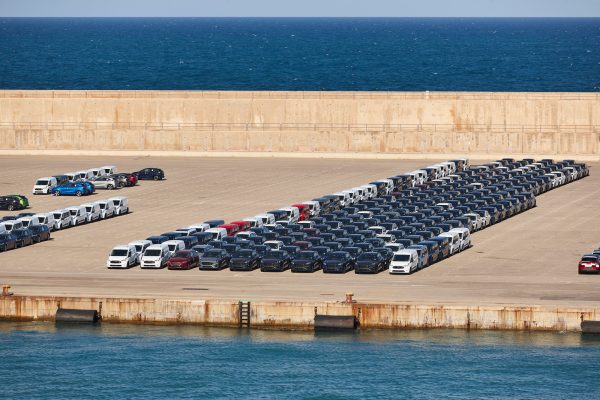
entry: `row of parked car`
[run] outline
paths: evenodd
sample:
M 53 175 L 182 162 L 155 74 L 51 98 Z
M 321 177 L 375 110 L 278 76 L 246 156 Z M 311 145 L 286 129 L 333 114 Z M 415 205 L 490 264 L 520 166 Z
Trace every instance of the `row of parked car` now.
M 130 173 L 118 171 L 116 166 L 105 166 L 96 168 L 47 177 L 37 179 L 32 190 L 33 195 L 42 194 L 51 194 L 57 196 L 66 195 L 83 196 L 92 194 L 97 189 L 102 189 L 111 190 L 134 186 L 137 184 L 138 180 L 162 180 L 165 176 L 163 170 L 158 168 L 145 168 L 139 171 Z
M 591 273 L 596 274 L 600 273 L 600 247 L 588 254 L 584 254 L 581 259 L 578 265 L 578 274 L 584 274 Z
M 47 213 L 21 213 L 17 215 L 3 217 L 0 221 L 0 251 L 15 249 L 50 239 L 50 232 L 90 223 L 125 214 L 129 212 L 128 199 L 124 196 L 116 196 L 108 199 L 57 210 Z
M 458 159 L 373 182 L 369 184 L 226 224 L 221 220 L 211 220 L 116 247 L 107 260 L 108 268 L 124 268 L 139 264 L 143 268 L 198 269 L 215 270 L 219 269 L 277 271 L 312 272 L 321 269 L 325 272 L 377 273 L 387 269 L 390 273 L 411 273 L 471 247 L 470 233 L 487 227 L 535 206 L 535 196 L 588 174 L 587 166 L 567 160 L 562 162 L 506 159 L 470 168 L 467 159 Z

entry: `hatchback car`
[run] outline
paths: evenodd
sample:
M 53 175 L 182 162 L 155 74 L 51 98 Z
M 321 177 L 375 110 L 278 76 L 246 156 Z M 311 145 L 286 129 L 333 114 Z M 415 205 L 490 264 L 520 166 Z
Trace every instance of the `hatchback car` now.
M 133 175 L 139 180 L 161 180 L 165 178 L 165 175 L 163 170 L 159 168 L 145 168 L 139 171 L 133 172 Z

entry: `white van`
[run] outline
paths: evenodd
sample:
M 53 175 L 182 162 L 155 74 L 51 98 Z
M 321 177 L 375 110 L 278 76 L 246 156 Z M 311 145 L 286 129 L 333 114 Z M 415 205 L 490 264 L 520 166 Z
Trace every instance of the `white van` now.
M 21 222 L 24 228 L 28 228 L 35 225 L 40 225 L 39 220 L 34 216 L 30 216 L 28 217 L 23 217 L 18 219 L 17 221 Z
M 170 257 L 172 257 L 177 251 L 186 249 L 185 248 L 185 242 L 181 240 L 169 240 L 162 243 L 168 246 L 170 253 Z
M 128 244 L 128 246 L 133 246 L 135 249 L 138 264 L 140 261 L 141 257 L 147 248 L 152 245 L 152 242 L 148 240 L 137 240 L 139 241 L 134 241 Z
M 215 240 L 221 240 L 225 237 L 227 236 L 227 230 L 224 228 L 211 228 L 205 231 L 205 232 L 209 233 L 212 235 L 212 239 Z
M 286 220 L 292 223 L 295 223 L 299 221 L 299 209 L 296 207 L 287 207 L 279 209 L 286 212 L 287 218 Z
M 371 184 L 368 184 L 360 186 L 365 189 L 367 193 L 367 198 L 371 199 L 377 196 L 377 191 L 378 193 L 377 186 L 372 184 Z
M 263 221 L 263 225 L 275 224 L 275 217 L 273 214 L 267 213 L 265 214 L 261 214 L 254 216 L 258 218 L 259 218 Z
M 204 232 L 209 229 L 210 229 L 210 225 L 205 223 L 198 223 L 188 226 L 187 228 L 196 230 L 194 231 L 197 232 Z
M 92 168 L 90 170 L 94 176 L 95 177 L 100 177 L 105 176 L 104 170 L 100 168 Z
M 341 192 L 332 193 L 334 194 L 332 195 L 335 196 L 339 199 L 340 204 L 342 208 L 350 204 L 350 195 L 347 193 Z
M 137 254 L 134 246 L 130 245 L 119 245 L 114 247 L 109 256 L 107 262 L 107 268 L 121 268 L 125 269 L 137 264 L 138 260 Z
M 264 242 L 264 245 L 268 247 L 271 250 L 280 250 L 284 245 L 285 244 L 281 241 L 277 240 L 271 240 Z
M 450 240 L 450 255 L 457 253 L 461 250 L 461 241 L 460 236 L 458 232 L 454 232 L 451 230 L 452 231 L 445 232 L 437 236 L 444 237 L 448 237 Z
M 410 274 L 418 269 L 419 265 L 419 257 L 418 252 L 414 249 L 403 249 L 395 253 L 390 264 L 389 269 L 389 274 Z
M 87 203 L 80 205 L 85 208 L 86 214 L 86 218 L 87 222 L 93 222 L 99 220 L 101 217 L 101 211 L 99 204 L 95 203 Z
M 77 179 L 87 180 L 91 180 L 94 176 L 91 170 L 81 170 L 76 172 L 77 176 Z
M 72 222 L 71 224 L 72 226 L 76 226 L 84 224 L 87 222 L 87 212 L 84 206 L 73 206 L 73 207 L 69 207 L 65 210 L 68 210 L 72 218 Z
M 113 203 L 114 207 L 114 213 L 116 216 L 126 214 L 129 212 L 128 203 L 128 198 L 125 196 L 115 196 L 117 197 L 112 197 L 108 199 L 108 201 Z
M 54 216 L 50 213 L 40 213 L 33 216 L 37 218 L 37 219 L 40 224 L 46 225 L 49 229 L 50 231 L 54 231 L 58 229 L 57 225 L 54 219 Z
M 305 201 L 300 204 L 306 205 L 308 207 L 310 214 L 311 217 L 314 217 L 320 215 L 320 206 L 319 202 L 315 201 Z
M 16 229 L 20 229 L 23 228 L 23 223 L 22 225 L 21 221 L 15 220 L 7 220 L 9 221 L 5 221 L 0 224 L 1 225 L 3 226 L 6 232 L 10 232 Z
M 79 179 L 79 177 L 77 173 L 73 172 L 67 172 L 62 175 L 66 176 L 69 181 L 72 182 L 78 179 Z
M 0 234 L 8 233 L 7 232 L 6 228 L 1 222 L 0 224 Z
M 252 228 L 257 227 L 261 227 L 264 225 L 262 219 L 256 216 L 257 217 L 248 217 L 243 219 L 243 221 L 248 222 L 250 223 L 250 227 Z
M 148 246 L 142 256 L 140 262 L 140 268 L 154 268 L 156 269 L 163 268 L 170 257 L 170 253 L 169 248 L 165 243 L 161 243 Z
M 450 233 L 455 232 L 459 234 L 460 240 L 460 251 L 467 249 L 472 246 L 471 245 L 471 239 L 470 230 L 467 228 L 454 228 L 449 231 Z
M 60 209 L 62 210 L 56 210 L 50 213 L 53 217 L 56 224 L 57 229 L 63 229 L 71 226 L 72 222 L 72 218 L 70 213 L 69 211 L 65 209 Z
M 37 180 L 33 187 L 32 191 L 33 195 L 44 194 L 49 194 L 52 188 L 56 187 L 58 184 L 56 177 L 42 177 Z
M 93 203 L 98 205 L 101 211 L 101 219 L 105 219 L 114 216 L 115 207 L 112 201 L 104 200 L 103 200 Z
M 118 171 L 116 166 L 112 165 L 107 165 L 109 166 L 104 166 L 99 168 L 103 171 L 104 175 L 112 175 L 117 173 Z

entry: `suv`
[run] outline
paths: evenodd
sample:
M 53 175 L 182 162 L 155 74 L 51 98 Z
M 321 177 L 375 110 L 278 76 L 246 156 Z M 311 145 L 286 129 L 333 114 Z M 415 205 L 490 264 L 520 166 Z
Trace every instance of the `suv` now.
M 80 196 L 88 194 L 89 190 L 83 184 L 78 182 L 74 183 L 70 182 L 65 184 L 52 188 L 50 192 L 51 194 L 56 196 L 67 195 L 71 195 Z
M 164 172 L 162 169 L 156 168 L 146 168 L 136 172 L 133 172 L 133 175 L 139 180 L 160 180 L 164 179 Z
M 104 176 L 106 177 L 100 177 L 93 180 L 93 182 L 94 186 L 98 189 L 103 189 L 112 190 L 116 188 L 120 188 L 121 187 L 114 178 Z

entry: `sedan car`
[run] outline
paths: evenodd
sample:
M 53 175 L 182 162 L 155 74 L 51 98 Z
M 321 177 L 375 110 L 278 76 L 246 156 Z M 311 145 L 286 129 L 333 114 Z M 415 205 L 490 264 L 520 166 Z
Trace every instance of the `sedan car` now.
M 301 251 L 296 254 L 293 259 L 291 270 L 293 272 L 314 272 L 322 268 L 323 262 L 321 255 L 317 252 L 308 250 L 309 251 Z
M 251 249 L 242 249 L 233 253 L 231 257 L 229 268 L 232 271 L 251 271 L 260 268 L 262 258 L 255 250 Z
M 348 252 L 340 251 L 335 251 L 328 254 L 325 258 L 323 262 L 323 273 L 345 273 L 355 268 L 356 264 L 352 257 Z
M 199 267 L 200 255 L 196 251 L 192 250 L 179 250 L 167 261 L 166 265 L 169 270 L 187 270 Z
M 280 250 L 272 250 L 264 255 L 262 260 L 262 264 L 260 270 L 263 272 L 280 272 L 284 271 L 292 266 L 292 259 L 288 252 Z
M 361 254 L 356 260 L 355 273 L 359 274 L 364 273 L 368 273 L 373 274 L 378 273 L 387 268 L 387 266 L 383 257 L 379 252 L 374 251 L 370 252 L 366 252 Z
M 199 270 L 221 270 L 229 267 L 231 257 L 225 250 L 216 248 L 207 251 L 200 257 L 200 261 Z

